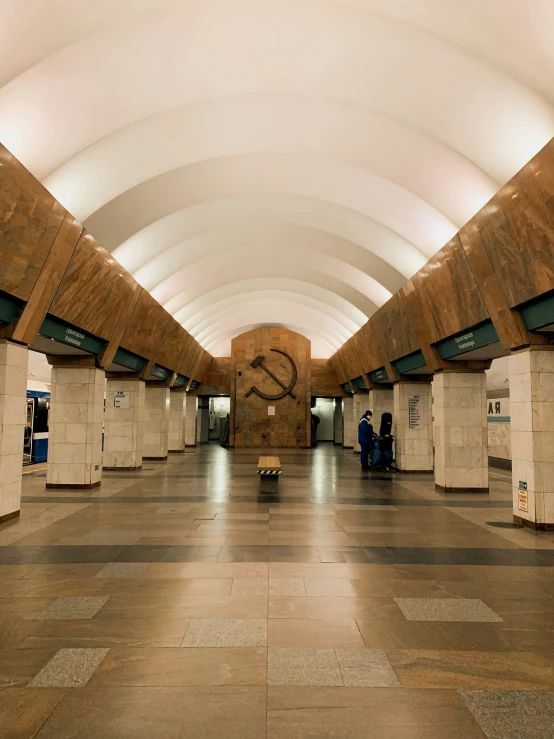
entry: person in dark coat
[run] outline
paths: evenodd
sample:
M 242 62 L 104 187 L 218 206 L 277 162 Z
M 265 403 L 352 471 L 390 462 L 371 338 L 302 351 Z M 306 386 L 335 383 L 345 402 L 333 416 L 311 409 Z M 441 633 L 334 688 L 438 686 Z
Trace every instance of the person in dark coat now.
M 360 457 L 361 465 L 363 471 L 369 470 L 369 455 L 374 432 L 373 433 L 372 418 L 372 412 L 368 409 L 363 415 L 360 420 L 358 428 L 358 442 L 361 448 Z

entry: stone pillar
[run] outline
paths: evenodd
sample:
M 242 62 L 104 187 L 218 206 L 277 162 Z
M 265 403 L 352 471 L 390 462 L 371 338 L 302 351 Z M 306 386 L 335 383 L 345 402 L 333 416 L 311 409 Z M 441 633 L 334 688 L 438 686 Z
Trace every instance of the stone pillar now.
M 28 348 L 3 340 L 0 343 L 0 523 L 18 516 L 20 511 L 22 467 L 28 364 Z
M 361 448 L 358 442 L 358 434 L 357 432 L 360 420 L 364 412 L 369 409 L 369 402 L 368 393 L 360 393 L 356 392 L 353 397 L 353 422 L 355 430 L 354 439 L 354 446 L 353 448 L 355 453 L 360 453 Z
M 471 373 L 443 371 L 434 375 L 433 384 L 433 435 L 435 447 L 435 487 L 442 492 L 451 493 L 488 493 L 488 443 L 486 401 L 486 379 L 484 371 Z
M 144 424 L 143 445 L 143 460 L 167 460 L 168 452 L 169 419 L 170 397 L 170 388 L 162 384 L 154 382 L 145 386 Z
M 104 370 L 91 366 L 80 366 L 76 364 L 72 366 L 52 366 L 51 403 L 49 419 L 49 443 L 46 488 L 90 488 L 100 485 L 102 468 L 102 436 L 104 409 L 105 375 Z
M 343 415 L 342 398 L 335 398 L 334 403 L 334 443 L 342 445 L 343 441 Z
M 372 421 L 375 433 L 379 433 L 382 413 L 387 412 L 393 414 L 394 410 L 394 406 L 393 391 L 391 387 L 387 386 L 374 386 L 369 392 L 368 405 L 367 407 L 372 411 L 373 415 Z
M 393 433 L 395 437 L 395 464 L 397 469 L 404 472 L 433 472 L 433 432 L 432 409 L 432 394 L 430 382 L 397 382 L 393 388 L 394 405 L 393 422 Z
M 185 447 L 196 447 L 197 420 L 197 414 L 198 400 L 197 396 L 186 394 L 185 407 L 185 428 L 184 435 Z
M 534 529 L 554 531 L 554 347 L 540 346 L 514 353 L 510 358 L 509 369 L 513 499 L 514 521 Z
M 343 448 L 353 448 L 357 440 L 357 425 L 354 424 L 354 401 L 352 396 L 348 396 L 344 398 L 342 407 L 343 411 Z
M 109 377 L 106 383 L 106 402 L 104 436 L 103 469 L 140 470 L 142 466 L 143 444 L 143 418 L 145 398 L 145 383 L 137 377 Z
M 170 395 L 169 427 L 168 444 L 168 451 L 171 453 L 184 453 L 184 445 L 185 405 L 186 393 L 181 390 L 171 390 Z

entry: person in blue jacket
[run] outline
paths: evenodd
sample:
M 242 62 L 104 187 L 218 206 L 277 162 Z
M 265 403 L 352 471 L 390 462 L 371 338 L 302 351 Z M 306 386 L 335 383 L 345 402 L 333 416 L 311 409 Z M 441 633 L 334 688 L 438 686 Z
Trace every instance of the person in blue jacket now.
M 360 420 L 358 428 L 358 442 L 361 448 L 360 457 L 362 470 L 365 471 L 369 470 L 369 455 L 374 432 L 373 433 L 372 418 L 372 412 L 368 409 L 363 415 Z

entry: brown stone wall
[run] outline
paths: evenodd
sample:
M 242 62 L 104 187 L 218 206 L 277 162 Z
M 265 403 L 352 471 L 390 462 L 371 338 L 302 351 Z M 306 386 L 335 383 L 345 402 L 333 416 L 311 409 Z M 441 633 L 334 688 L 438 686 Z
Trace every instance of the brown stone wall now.
M 311 342 L 299 334 L 282 328 L 261 328 L 243 334 L 232 340 L 233 376 L 231 382 L 231 445 L 242 447 L 276 448 L 281 447 L 306 447 L 310 446 L 311 354 Z M 253 385 L 267 395 L 277 395 L 282 389 L 261 367 L 253 368 L 250 363 L 259 355 L 265 356 L 264 364 L 287 386 L 293 372 L 287 359 L 271 349 L 279 349 L 287 353 L 294 361 L 297 371 L 297 381 L 293 390 L 295 399 L 288 395 L 278 400 L 266 400 L 253 393 L 247 398 L 246 394 Z M 268 407 L 275 407 L 275 415 L 268 415 Z

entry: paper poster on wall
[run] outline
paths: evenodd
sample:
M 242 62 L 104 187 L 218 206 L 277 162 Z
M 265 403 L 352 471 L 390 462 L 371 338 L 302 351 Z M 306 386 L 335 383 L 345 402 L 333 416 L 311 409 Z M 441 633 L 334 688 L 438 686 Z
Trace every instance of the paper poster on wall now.
M 275 414 L 275 406 L 268 406 L 268 416 L 274 416 Z
M 129 408 L 129 393 L 119 391 L 114 394 L 114 408 Z
M 408 398 L 409 428 L 420 428 L 421 426 L 420 404 L 421 400 L 421 396 L 416 395 Z

